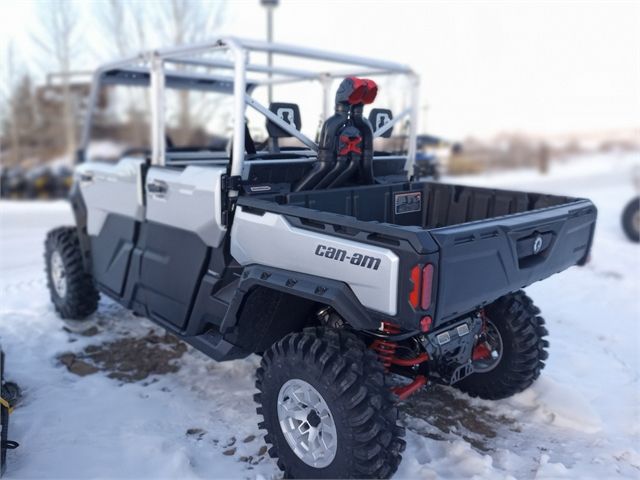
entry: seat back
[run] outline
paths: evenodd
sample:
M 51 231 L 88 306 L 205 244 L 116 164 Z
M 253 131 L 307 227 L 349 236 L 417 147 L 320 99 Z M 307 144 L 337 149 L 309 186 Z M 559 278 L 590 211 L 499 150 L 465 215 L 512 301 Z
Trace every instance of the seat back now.
M 336 96 L 336 113 L 347 107 L 348 116 L 344 123 L 333 130 L 333 138 L 329 135 L 321 136 L 320 153 L 324 150 L 332 157 L 328 163 L 334 163 L 333 167 L 326 177 L 319 181 L 316 188 L 335 188 L 351 182 L 366 184 L 373 183 L 373 131 L 370 123 L 363 115 L 364 105 L 372 103 L 377 95 L 377 85 L 372 80 L 349 77 L 344 80 L 339 87 Z
M 301 130 L 301 117 L 299 107 L 296 103 L 273 102 L 269 106 L 269 110 L 282 120 L 298 130 Z M 269 137 L 269 151 L 276 153 L 280 151 L 278 139 L 291 137 L 292 135 L 267 118 L 266 126 Z
M 375 108 L 371 110 L 368 118 L 372 126 L 374 133 L 388 123 L 392 121 L 393 117 L 392 111 L 388 109 Z M 388 138 L 392 135 L 393 127 L 391 127 L 380 135 L 383 138 Z
M 295 192 L 307 190 L 339 187 L 349 183 L 370 184 L 374 182 L 373 169 L 373 131 L 370 123 L 363 115 L 364 105 L 372 103 L 377 95 L 377 85 L 371 80 L 348 77 L 341 82 L 336 93 L 335 108 L 334 114 L 326 120 L 320 132 L 317 161 L 314 166 L 294 187 Z

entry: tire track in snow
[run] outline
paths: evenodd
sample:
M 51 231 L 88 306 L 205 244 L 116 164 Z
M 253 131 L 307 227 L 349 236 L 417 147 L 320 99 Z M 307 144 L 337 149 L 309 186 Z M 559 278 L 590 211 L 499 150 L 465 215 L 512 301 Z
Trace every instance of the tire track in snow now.
M 22 293 L 28 290 L 31 290 L 35 287 L 46 287 L 46 282 L 45 278 L 40 277 L 38 278 L 33 278 L 20 281 L 3 285 L 0 287 L 0 291 L 4 294 L 13 294 Z

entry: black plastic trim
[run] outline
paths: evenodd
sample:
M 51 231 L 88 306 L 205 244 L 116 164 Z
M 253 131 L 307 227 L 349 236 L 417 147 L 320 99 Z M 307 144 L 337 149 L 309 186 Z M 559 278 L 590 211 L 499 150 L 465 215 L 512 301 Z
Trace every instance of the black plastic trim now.
M 70 189 L 69 198 L 75 220 L 84 268 L 86 272 L 92 274 L 91 247 L 90 238 L 87 231 L 87 208 L 78 185 L 75 181 Z
M 333 307 L 354 329 L 376 329 L 379 325 L 362 306 L 351 290 L 345 283 L 316 276 L 258 265 L 250 265 L 245 268 L 243 272 L 235 294 L 232 300 L 227 313 L 220 327 L 220 331 L 224 333 L 234 328 L 239 319 L 239 311 L 245 297 L 251 289 L 257 286 L 263 286 L 310 300 Z
M 377 241 L 375 235 L 369 234 L 376 234 L 383 238 L 403 240 L 407 241 L 417 254 L 427 254 L 437 252 L 438 248 L 437 243 L 433 240 L 428 232 L 417 226 L 401 226 L 385 223 L 362 221 L 350 216 L 319 211 L 304 207 L 293 205 L 282 205 L 275 202 L 260 198 L 243 196 L 238 198 L 237 205 L 250 207 L 256 211 L 267 211 L 284 215 L 290 220 L 296 218 L 312 220 L 322 224 L 345 227 L 360 235 L 357 240 L 362 241 L 363 234 L 368 234 L 368 243 L 386 248 L 390 248 L 388 243 Z M 350 234 L 345 230 L 333 228 L 332 235 L 353 240 L 355 235 Z

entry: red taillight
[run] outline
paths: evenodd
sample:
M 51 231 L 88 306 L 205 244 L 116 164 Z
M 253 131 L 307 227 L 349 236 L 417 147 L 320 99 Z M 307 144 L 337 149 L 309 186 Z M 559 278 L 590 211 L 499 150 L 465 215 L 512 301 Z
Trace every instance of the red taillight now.
M 422 270 L 422 281 L 421 302 L 421 306 L 423 310 L 427 310 L 430 308 L 431 304 L 432 286 L 434 269 L 432 264 L 426 264 Z
M 420 291 L 421 269 L 417 264 L 411 271 L 411 275 L 410 279 L 412 283 L 412 287 L 409 296 L 409 302 L 414 309 L 418 307 L 420 296 Z

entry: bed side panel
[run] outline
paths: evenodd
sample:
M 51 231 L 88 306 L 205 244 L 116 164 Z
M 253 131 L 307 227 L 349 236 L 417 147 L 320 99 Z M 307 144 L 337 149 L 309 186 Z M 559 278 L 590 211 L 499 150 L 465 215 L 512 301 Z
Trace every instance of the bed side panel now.
M 292 227 L 283 215 L 270 212 L 255 212 L 239 205 L 235 214 L 231 235 L 231 254 L 242 265 L 257 264 L 339 280 L 348 284 L 360 302 L 369 309 L 390 315 L 395 315 L 397 311 L 397 301 L 399 258 L 392 250 Z

